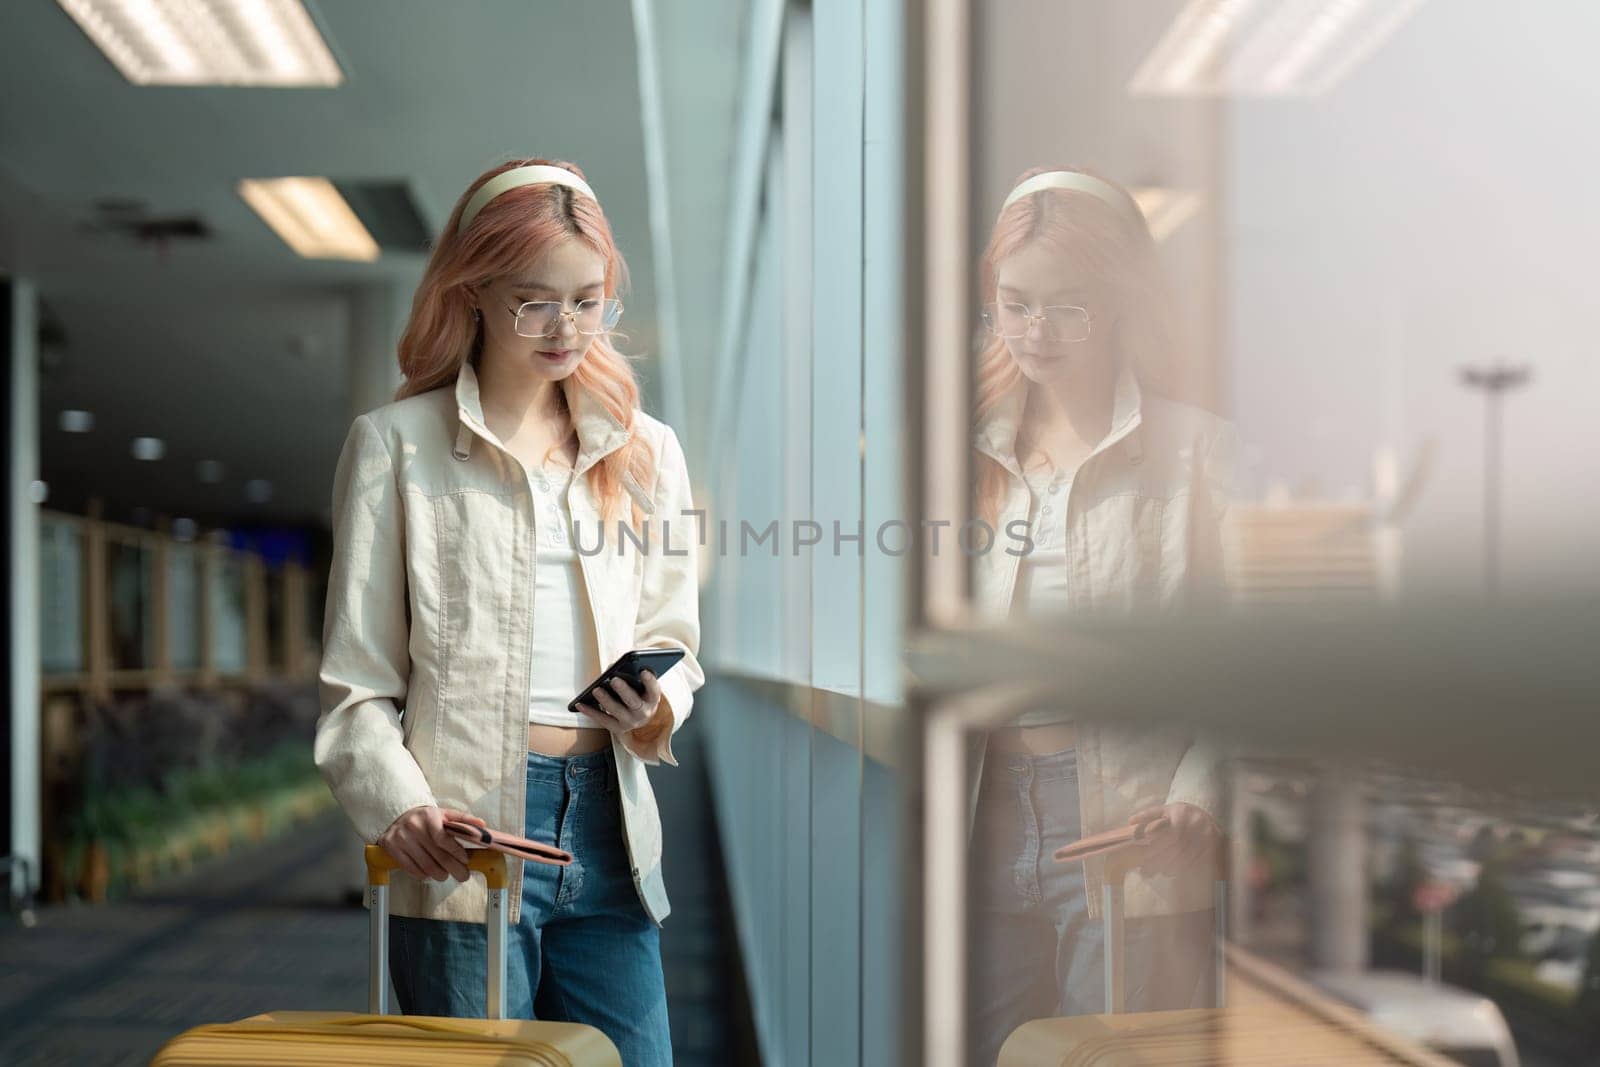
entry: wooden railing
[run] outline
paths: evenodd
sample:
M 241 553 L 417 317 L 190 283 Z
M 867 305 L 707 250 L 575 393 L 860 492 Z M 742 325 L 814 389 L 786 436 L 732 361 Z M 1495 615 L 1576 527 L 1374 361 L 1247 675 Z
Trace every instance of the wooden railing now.
M 67 549 L 66 559 L 54 551 L 42 552 L 41 624 L 42 682 L 46 694 L 77 691 L 93 699 L 105 699 L 112 691 L 175 684 L 207 687 L 256 682 L 268 677 L 303 678 L 312 675 L 317 657 L 316 636 L 309 614 L 312 575 L 309 567 L 291 560 L 273 568 L 260 554 L 204 539 L 183 542 L 165 532 L 122 525 L 95 517 L 41 510 L 41 525 L 56 531 L 41 530 L 41 542 Z M 172 603 L 175 567 L 192 553 L 193 569 L 192 598 L 187 607 Z M 123 575 L 112 573 L 114 552 L 145 553 L 145 561 L 129 563 Z M 113 582 L 132 581 L 119 600 Z M 184 648 L 174 647 L 179 635 L 193 638 Z M 237 613 L 226 608 L 231 595 L 240 604 Z M 236 632 L 240 640 L 230 648 L 224 638 Z

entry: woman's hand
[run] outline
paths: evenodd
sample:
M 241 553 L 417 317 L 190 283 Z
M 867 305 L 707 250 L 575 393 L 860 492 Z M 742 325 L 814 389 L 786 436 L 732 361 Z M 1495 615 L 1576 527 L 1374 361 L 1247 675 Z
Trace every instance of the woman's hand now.
M 1214 869 L 1220 858 L 1221 828 L 1209 814 L 1195 805 L 1180 802 L 1144 809 L 1130 817 L 1129 824 L 1138 825 L 1163 816 L 1170 825 L 1150 831 L 1147 845 L 1138 852 L 1138 868 L 1150 874 L 1179 875 L 1194 873 L 1208 865 Z
M 387 851 L 407 873 L 419 879 L 426 878 L 441 881 L 449 876 L 465 882 L 470 876 L 467 850 L 461 841 L 444 829 L 444 820 L 460 820 L 486 827 L 484 820 L 472 814 L 434 805 L 423 805 L 409 810 L 400 816 L 379 836 L 376 843 Z
M 612 680 L 609 693 L 604 687 L 594 690 L 594 700 L 599 707 L 582 702 L 576 704 L 577 708 L 597 724 L 622 737 L 650 724 L 661 706 L 661 689 L 654 673 L 646 668 L 640 675 L 645 690 L 641 695 L 626 679 L 619 677 Z

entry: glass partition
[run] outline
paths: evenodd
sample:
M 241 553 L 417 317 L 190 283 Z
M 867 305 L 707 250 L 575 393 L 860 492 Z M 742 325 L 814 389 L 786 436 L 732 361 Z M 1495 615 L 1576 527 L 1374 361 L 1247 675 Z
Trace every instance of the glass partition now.
M 155 573 L 155 554 L 152 546 L 144 540 L 112 533 L 105 540 L 107 562 L 109 626 L 109 665 L 112 670 L 148 670 L 155 667 L 154 589 Z
M 197 671 L 202 665 L 201 629 L 203 616 L 203 549 L 191 544 L 173 543 L 167 548 L 167 637 L 171 666 L 178 671 Z
M 927 4 L 915 29 L 918 232 L 907 243 L 916 515 L 957 533 L 955 561 L 923 548 L 913 577 L 911 810 L 921 941 L 908 955 L 918 1016 L 910 1054 L 917 1063 L 1049 1063 L 1162 1035 L 1206 1063 L 1250 1062 L 1253 1029 L 1279 1018 L 1283 1050 L 1324 1062 L 1528 1062 L 1586 1062 L 1600 921 L 1594 787 L 1567 752 L 1589 748 L 1600 685 L 1586 653 L 1600 571 L 1579 544 L 1600 529 L 1587 495 L 1570 493 L 1600 442 L 1585 405 L 1590 308 L 1556 278 L 1580 273 L 1585 227 L 1538 190 L 1594 153 L 1580 137 L 1591 79 L 1574 43 L 1596 27 L 1586 4 L 1552 4 L 1516 20 L 1494 4 L 1007 3 Z
M 281 564 L 277 566 L 264 566 L 266 662 L 272 670 L 282 670 L 287 662 L 287 651 L 285 627 L 287 567 Z
M 227 549 L 213 548 L 215 564 L 215 580 L 207 587 L 211 607 L 209 617 L 211 648 L 211 667 L 223 674 L 241 674 L 248 663 L 246 596 L 246 561 L 242 554 Z
M 47 674 L 70 674 L 85 670 L 83 610 L 83 536 L 81 523 L 69 518 L 41 514 L 39 529 L 40 587 L 40 651 L 42 671 Z
M 897 747 L 903 740 L 902 679 L 904 573 L 910 554 L 903 507 L 903 295 L 898 266 L 903 234 L 901 13 L 898 3 L 748 4 L 739 126 L 749 135 L 735 150 L 736 189 L 742 167 L 758 192 L 745 235 L 749 257 L 728 263 L 739 312 L 726 385 L 725 437 L 711 449 L 713 543 L 704 644 L 715 674 L 702 704 L 714 797 L 723 823 L 730 893 L 748 937 L 744 943 L 758 1042 L 769 1062 L 877 1064 L 898 1060 L 903 896 Z

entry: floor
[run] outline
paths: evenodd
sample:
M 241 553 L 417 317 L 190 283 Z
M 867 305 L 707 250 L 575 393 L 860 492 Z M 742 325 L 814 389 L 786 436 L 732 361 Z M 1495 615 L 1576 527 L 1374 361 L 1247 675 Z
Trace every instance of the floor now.
M 145 1064 L 162 1043 L 190 1026 L 273 1010 L 366 1010 L 367 912 L 343 899 L 351 835 L 336 812 L 276 841 L 207 865 L 164 887 L 107 905 L 43 908 L 31 930 L 0 917 L 0 1063 L 21 1067 L 26 1064 Z M 663 951 L 676 1063 L 684 1067 L 754 1062 L 740 1050 L 740 983 L 725 920 L 726 904 L 707 787 L 691 722 L 673 744 L 681 766 L 652 768 L 667 839 L 666 881 L 674 910 L 663 926 Z

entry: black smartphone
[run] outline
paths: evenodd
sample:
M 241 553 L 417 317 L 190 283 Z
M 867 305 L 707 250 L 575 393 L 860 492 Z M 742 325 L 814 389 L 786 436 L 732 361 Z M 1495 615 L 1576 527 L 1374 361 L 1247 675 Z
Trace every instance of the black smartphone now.
M 611 681 L 619 675 L 638 691 L 642 692 L 644 687 L 640 672 L 649 669 L 658 679 L 683 658 L 684 650 L 669 648 L 634 649 L 621 656 L 567 706 L 574 715 L 583 715 L 577 706 L 581 701 L 599 710 L 600 706 L 592 697 L 595 689 L 603 687 L 609 691 Z

